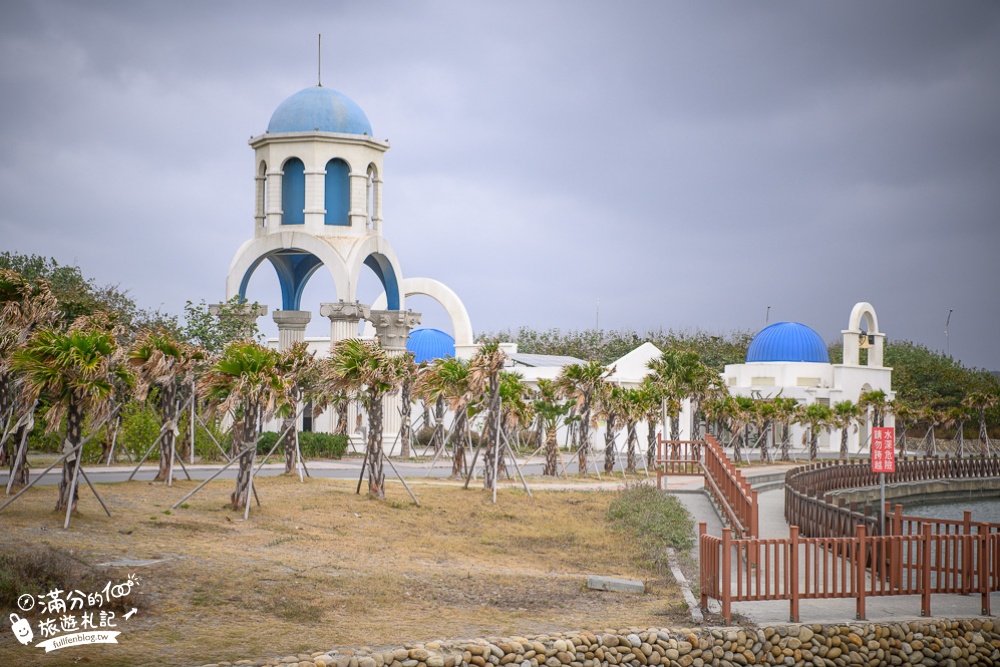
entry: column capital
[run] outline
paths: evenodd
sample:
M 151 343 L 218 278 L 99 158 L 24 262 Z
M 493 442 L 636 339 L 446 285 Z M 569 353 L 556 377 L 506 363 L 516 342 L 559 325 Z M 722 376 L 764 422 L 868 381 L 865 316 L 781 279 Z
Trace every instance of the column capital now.
M 235 308 L 231 308 L 228 304 L 211 304 L 208 306 L 210 314 L 214 316 L 229 316 L 243 318 L 250 320 L 265 316 L 268 312 L 268 306 L 261 304 L 256 305 L 248 303 L 244 303 Z
M 292 310 L 277 310 L 272 313 L 272 318 L 279 328 L 279 330 L 284 329 L 304 329 L 311 320 L 312 313 L 310 311 Z
M 391 351 L 401 351 L 405 350 L 408 337 L 410 330 L 421 322 L 421 314 L 410 311 L 388 310 L 379 310 L 370 312 L 369 321 L 373 324 L 376 330 L 376 336 L 384 349 Z
M 338 321 L 347 321 L 351 320 L 358 322 L 363 319 L 368 319 L 371 311 L 369 305 L 363 304 L 357 301 L 351 302 L 346 302 L 342 300 L 335 303 L 320 303 L 320 315 L 329 318 L 331 322 Z

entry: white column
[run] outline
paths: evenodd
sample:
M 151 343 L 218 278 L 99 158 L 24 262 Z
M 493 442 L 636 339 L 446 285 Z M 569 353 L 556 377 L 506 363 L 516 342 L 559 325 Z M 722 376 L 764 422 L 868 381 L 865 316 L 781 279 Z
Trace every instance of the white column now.
M 304 221 L 308 228 L 315 231 L 321 231 L 325 222 L 325 169 L 306 169 L 305 174 L 305 198 Z
M 266 183 L 268 188 L 267 201 L 267 225 L 270 230 L 277 231 L 282 220 L 283 213 L 281 208 L 283 171 L 278 170 L 267 172 L 267 179 Z
M 365 230 L 367 227 L 367 183 L 368 179 L 367 174 L 354 172 L 350 172 L 350 200 L 349 215 L 351 228 L 357 230 Z
M 283 351 L 292 347 L 295 343 L 304 342 L 306 325 L 310 322 L 312 313 L 308 311 L 290 310 L 277 310 L 271 316 L 278 326 L 279 334 L 279 350 Z
M 369 319 L 375 327 L 377 340 L 389 355 L 397 356 L 405 354 L 409 331 L 421 322 L 421 314 L 410 311 L 386 311 L 372 311 Z M 391 456 L 399 445 L 398 436 L 401 426 L 401 395 L 397 393 L 383 397 L 383 428 L 382 433 L 383 447 Z
M 321 303 L 320 315 L 331 319 L 331 339 L 330 344 L 332 349 L 336 342 L 349 338 L 358 338 L 358 329 L 360 321 L 370 316 L 370 306 L 356 302 L 345 302 L 341 300 L 335 303 Z

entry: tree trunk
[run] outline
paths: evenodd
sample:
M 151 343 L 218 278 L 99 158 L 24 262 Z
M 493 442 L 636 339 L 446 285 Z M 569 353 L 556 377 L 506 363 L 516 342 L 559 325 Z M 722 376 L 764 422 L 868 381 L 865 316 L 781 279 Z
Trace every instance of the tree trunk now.
M 637 453 L 637 447 L 638 443 L 636 431 L 636 425 L 634 420 L 630 419 L 626 423 L 627 439 L 627 473 L 636 473 Z
M 27 456 L 27 447 L 26 442 L 29 434 L 32 428 L 27 425 L 23 425 L 17 428 L 15 433 L 10 439 L 10 445 L 13 449 L 13 454 L 9 457 L 10 473 L 13 477 L 12 487 L 22 487 L 28 484 L 30 480 L 30 468 Z M 17 469 L 16 476 L 14 473 L 15 466 Z
M 176 386 L 174 382 L 170 382 L 161 388 L 160 402 L 164 431 L 160 441 L 160 447 L 159 468 L 155 481 L 164 481 L 168 478 L 176 443 L 177 427 L 176 421 L 177 407 L 175 399 L 176 395 Z
M 818 455 L 818 443 L 819 433 L 818 428 L 812 427 L 810 431 L 809 461 L 815 461 Z
M 385 487 L 382 451 L 382 395 L 372 391 L 369 395 L 368 413 L 369 417 L 369 430 L 367 448 L 367 453 L 369 477 L 369 496 L 381 500 L 385 498 Z
M 781 450 L 781 461 L 790 461 L 790 424 L 784 421 L 783 425 L 782 438 L 780 450 Z
M 654 464 L 656 452 L 656 434 L 655 432 L 656 422 L 647 418 L 647 451 L 646 455 L 647 461 L 647 467 L 651 468 Z
M 848 457 L 848 427 L 846 426 L 841 429 L 840 457 L 842 461 L 846 461 Z
M 297 428 L 297 420 L 294 416 L 289 418 L 283 419 L 282 423 L 281 432 L 285 434 L 283 442 L 283 446 L 285 466 L 283 475 L 295 475 L 295 469 L 296 440 Z
M 499 383 L 495 376 L 490 378 L 490 397 L 485 429 L 483 433 L 485 453 L 484 458 L 484 490 L 493 490 L 497 482 L 501 469 L 499 434 L 500 404 Z
M 62 475 L 58 487 L 59 495 L 55 511 L 62 511 L 71 505 L 71 511 L 75 511 L 78 499 L 78 489 L 72 485 L 76 456 L 82 456 L 82 450 L 64 459 L 62 467 Z M 77 447 L 82 439 L 82 427 L 84 417 L 76 401 L 71 399 L 67 414 L 67 434 L 63 453 Z
M 962 458 L 964 455 L 964 422 L 958 423 L 956 436 L 957 442 L 957 450 L 956 454 L 958 458 Z
M 615 461 L 615 434 L 616 416 L 612 414 L 607 417 L 606 423 L 605 440 L 604 471 L 609 474 L 613 472 Z
M 543 472 L 543 476 L 557 476 L 558 454 L 558 450 L 557 433 L 556 428 L 545 428 L 546 438 L 545 442 L 546 454 L 546 460 Z
M 235 489 L 231 497 L 231 505 L 235 510 L 243 509 L 249 501 L 250 482 L 256 450 L 257 415 L 259 411 L 255 405 L 247 409 L 239 427 L 233 429 L 234 436 L 233 445 L 240 453 Z
M 342 400 L 338 400 L 335 405 L 336 423 L 334 434 L 337 435 L 346 435 L 348 431 L 348 408 L 349 402 L 346 398 Z
M 404 382 L 401 388 L 401 423 L 399 435 L 400 437 L 400 457 L 405 459 L 410 457 L 411 442 L 412 437 L 411 420 L 411 381 L 407 378 Z
M 445 441 L 444 423 L 446 411 L 445 406 L 445 400 L 443 396 L 438 396 L 435 402 L 434 421 L 434 430 L 432 436 L 432 442 L 435 452 L 439 452 L 444 445 Z M 465 440 L 462 440 L 462 446 L 464 449 Z M 456 420 L 460 417 L 456 414 Z
M 680 440 L 680 422 L 679 415 L 675 415 L 670 417 L 670 434 L 671 440 Z
M 465 454 L 465 447 L 468 440 L 468 422 L 467 411 L 465 407 L 462 407 L 456 411 L 456 421 L 453 432 L 453 440 L 452 477 L 460 477 L 466 475 Z
M 580 475 L 587 475 L 588 452 L 590 445 L 590 404 L 588 399 L 582 407 L 581 412 L 578 451 L 578 471 Z

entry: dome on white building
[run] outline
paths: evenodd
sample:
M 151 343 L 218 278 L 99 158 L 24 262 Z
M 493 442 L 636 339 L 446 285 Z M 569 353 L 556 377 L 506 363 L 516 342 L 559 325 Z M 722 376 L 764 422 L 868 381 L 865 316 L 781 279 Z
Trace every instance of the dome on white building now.
M 267 128 L 267 133 L 313 132 L 317 131 L 335 133 L 372 136 L 372 129 L 369 120 L 361 108 L 347 96 L 332 89 L 319 86 L 314 86 L 302 90 L 285 99 L 273 113 Z
M 746 363 L 767 362 L 791 362 L 830 363 L 826 344 L 818 333 L 806 325 L 795 322 L 778 322 L 763 329 L 755 336 L 748 348 L 746 356 Z

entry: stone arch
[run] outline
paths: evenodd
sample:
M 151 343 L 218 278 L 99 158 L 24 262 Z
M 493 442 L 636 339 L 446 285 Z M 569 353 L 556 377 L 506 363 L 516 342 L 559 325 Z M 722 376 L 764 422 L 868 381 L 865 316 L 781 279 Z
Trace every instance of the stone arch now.
M 470 318 L 466 308 L 456 293 L 444 284 L 436 280 L 428 278 L 406 278 L 401 283 L 400 287 L 405 297 L 420 295 L 432 298 L 443 306 L 451 319 L 455 334 L 456 351 L 463 346 L 470 347 L 474 345 L 474 336 Z M 372 306 L 373 310 L 385 309 L 387 302 L 386 295 L 382 294 Z M 374 330 L 370 324 L 366 324 L 364 336 L 374 336 Z
M 356 290 L 361 272 L 366 266 L 372 270 L 380 280 L 387 296 L 387 309 L 392 310 L 405 310 L 405 297 L 399 285 L 402 280 L 402 274 L 397 257 L 388 242 L 379 236 L 371 236 L 353 248 L 346 262 L 351 286 L 350 293 L 346 300 L 356 300 Z
M 875 368 L 883 368 L 884 342 L 884 335 L 879 329 L 877 315 L 872 305 L 867 302 L 860 302 L 855 304 L 851 312 L 847 329 L 842 331 L 843 337 L 843 361 L 844 365 L 860 366 L 860 350 L 863 344 L 868 350 L 867 366 Z M 863 322 L 867 325 L 867 329 L 863 332 L 862 327 Z
M 277 273 L 282 292 L 282 310 L 299 310 L 301 295 L 308 280 L 320 266 L 326 267 L 332 277 L 338 297 L 346 300 L 354 298 L 352 282 L 345 261 L 332 247 L 309 234 L 297 232 L 282 232 L 264 236 L 245 242 L 236 253 L 229 268 L 226 287 L 226 299 L 238 296 L 245 297 L 247 285 L 257 267 L 266 259 L 270 261 Z

